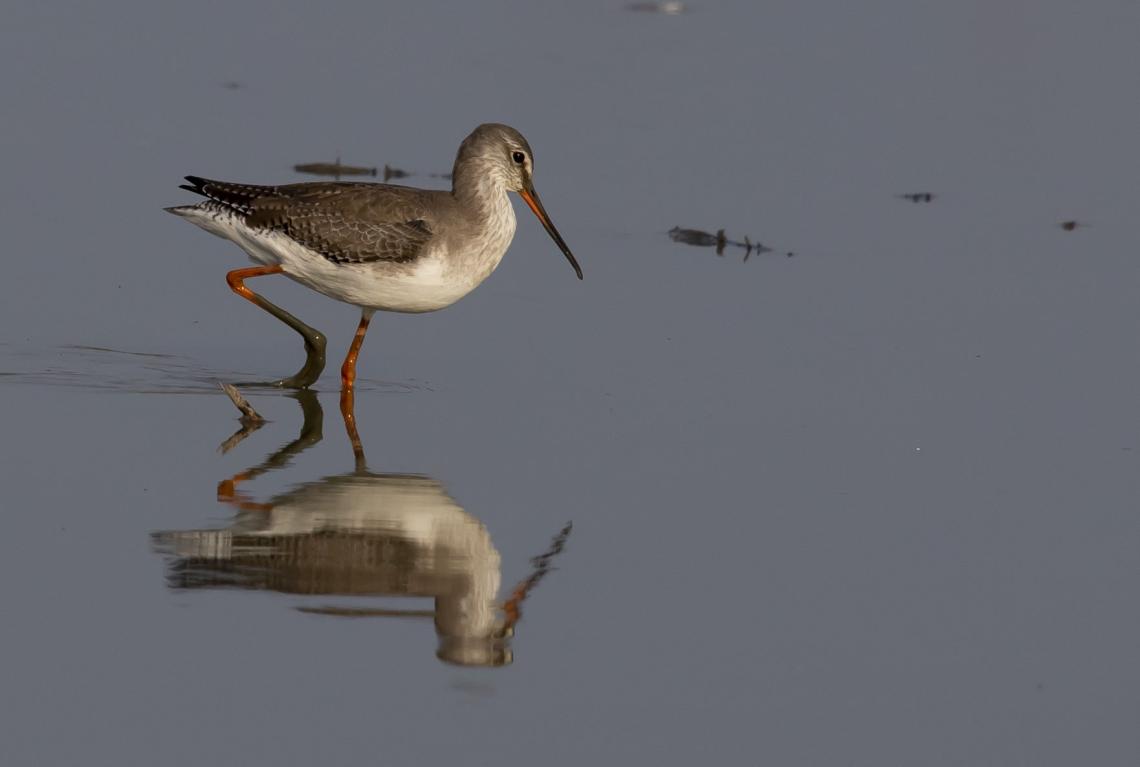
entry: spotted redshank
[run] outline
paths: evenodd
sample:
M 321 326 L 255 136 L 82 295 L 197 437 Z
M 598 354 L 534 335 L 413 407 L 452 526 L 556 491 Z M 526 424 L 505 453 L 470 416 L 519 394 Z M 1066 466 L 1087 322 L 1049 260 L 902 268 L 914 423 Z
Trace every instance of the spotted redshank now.
M 294 375 L 272 383 L 279 387 L 306 388 L 315 382 L 325 366 L 325 336 L 245 286 L 246 278 L 279 273 L 327 296 L 362 308 L 361 319 L 341 370 L 342 391 L 352 392 L 356 361 L 372 315 L 377 310 L 412 313 L 440 310 L 459 300 L 486 279 L 501 261 L 513 238 L 517 223 L 507 191 L 519 193 L 582 279 L 581 268 L 547 214 L 532 184 L 533 152 L 520 132 L 503 124 L 484 124 L 475 129 L 461 144 L 454 164 L 452 190 L 429 190 L 375 183 L 323 182 L 270 186 L 233 183 L 188 176 L 182 188 L 207 198 L 196 204 L 165 209 L 214 234 L 237 243 L 258 266 L 233 270 L 226 275 L 231 289 L 287 324 L 303 337 L 307 354 L 304 366 Z

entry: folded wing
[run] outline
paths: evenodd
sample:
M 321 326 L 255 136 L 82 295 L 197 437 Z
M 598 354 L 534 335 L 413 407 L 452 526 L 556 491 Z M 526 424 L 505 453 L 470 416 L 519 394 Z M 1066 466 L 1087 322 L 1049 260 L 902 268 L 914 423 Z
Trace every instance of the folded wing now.
M 275 186 L 248 185 L 189 176 L 183 188 L 196 193 L 242 217 L 250 228 L 280 232 L 336 264 L 362 264 L 381 261 L 402 263 L 412 261 L 422 254 L 433 233 L 423 215 L 422 205 L 393 188 L 389 195 L 384 184 L 310 183 Z

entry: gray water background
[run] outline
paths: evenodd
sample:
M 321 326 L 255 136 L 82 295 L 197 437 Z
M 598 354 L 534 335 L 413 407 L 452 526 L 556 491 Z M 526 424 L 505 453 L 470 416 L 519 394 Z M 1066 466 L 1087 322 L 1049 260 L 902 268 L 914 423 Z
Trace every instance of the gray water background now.
M 1137 616 L 1140 428 L 1137 49 L 1140 9 L 1134 2 L 693 2 L 685 15 L 630 13 L 619 3 L 8 3 L 0 30 L 0 218 L 4 239 L 0 285 L 0 561 L 4 562 L 0 762 L 7 764 L 715 764 L 1134 765 L 1140 757 L 1140 620 Z M 334 159 L 367 164 L 446 173 L 462 136 L 481 121 L 510 122 L 534 145 L 537 189 L 586 272 L 581 284 L 522 205 L 517 239 L 495 276 L 464 301 L 437 315 L 377 317 L 361 358 L 357 418 L 373 468 L 431 475 L 491 531 L 509 585 L 568 519 L 576 526 L 557 569 L 528 600 L 509 668 L 478 670 L 441 665 L 429 623 L 339 620 L 297 613 L 295 596 L 242 592 L 170 592 L 150 531 L 225 526 L 233 515 L 215 502 L 215 485 L 296 436 L 300 413 L 288 397 L 250 392 L 271 423 L 225 456 L 214 449 L 237 425 L 214 380 L 292 373 L 302 357 L 297 337 L 226 290 L 223 272 L 245 263 L 240 251 L 160 211 L 192 198 L 176 188 L 185 173 L 270 184 L 298 180 L 293 163 Z M 336 422 L 334 364 L 321 384 L 326 440 L 248 489 L 260 498 L 352 467 L 352 453 Z M 329 335 L 335 359 L 350 340 L 357 312 L 272 277 L 256 287 Z M 669 242 L 674 224 L 749 236 L 779 250 L 751 260 Z M 938 194 L 928 206 L 894 198 L 913 190 Z

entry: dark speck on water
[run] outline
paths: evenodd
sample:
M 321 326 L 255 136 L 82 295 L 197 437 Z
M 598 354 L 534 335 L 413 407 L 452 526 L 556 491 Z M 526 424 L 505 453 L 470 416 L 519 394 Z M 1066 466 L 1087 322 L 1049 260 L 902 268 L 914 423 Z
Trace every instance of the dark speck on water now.
M 1065 231 L 1073 231 L 1078 228 L 1082 228 L 1088 225 L 1074 220 L 1066 220 L 1066 221 L 1059 223 L 1058 226 Z
M 897 198 L 909 201 L 913 203 L 930 203 L 935 199 L 936 195 L 929 192 L 916 192 L 912 193 L 904 193 L 896 195 Z

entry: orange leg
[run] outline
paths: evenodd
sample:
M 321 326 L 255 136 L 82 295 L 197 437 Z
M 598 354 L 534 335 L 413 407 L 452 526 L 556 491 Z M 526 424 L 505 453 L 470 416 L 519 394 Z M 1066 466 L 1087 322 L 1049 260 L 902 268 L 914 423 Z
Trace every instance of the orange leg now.
M 373 311 L 365 309 L 362 313 L 361 320 L 341 370 L 342 384 L 340 399 L 340 407 L 346 431 L 353 449 L 357 470 L 363 470 L 367 467 L 362 445 L 356 426 L 354 411 L 354 394 L 355 366 Z
M 365 309 L 362 313 L 361 319 L 346 357 L 341 369 L 341 376 L 342 390 L 353 390 L 356 376 L 356 362 L 374 310 Z
M 233 270 L 227 273 L 226 278 L 228 284 L 234 292 L 252 302 L 258 304 L 258 296 L 244 285 L 244 280 L 253 277 L 283 273 L 283 268 L 279 265 L 259 266 Z
M 253 277 L 282 273 L 283 269 L 280 265 L 250 267 L 231 271 L 226 275 L 227 283 L 234 292 L 258 306 L 291 327 L 303 337 L 306 351 L 306 363 L 295 375 L 271 383 L 270 385 L 287 388 L 306 388 L 314 383 L 319 377 L 324 368 L 326 340 L 324 335 L 245 286 L 244 280 Z

